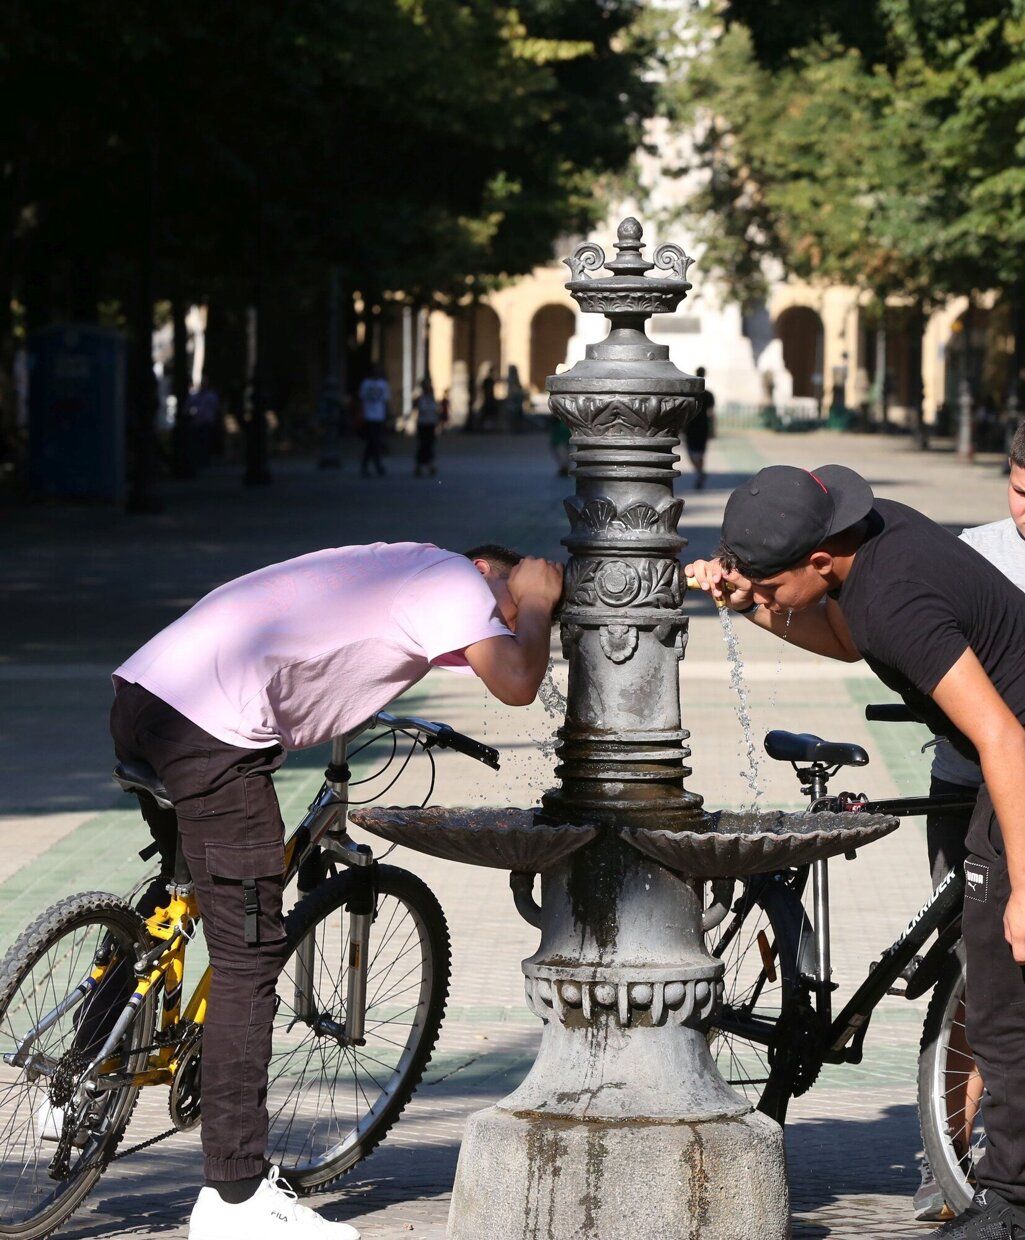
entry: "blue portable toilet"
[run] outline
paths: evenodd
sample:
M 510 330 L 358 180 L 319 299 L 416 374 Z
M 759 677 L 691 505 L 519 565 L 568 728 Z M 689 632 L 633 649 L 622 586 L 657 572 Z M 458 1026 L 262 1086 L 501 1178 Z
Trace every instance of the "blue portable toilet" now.
M 94 326 L 55 325 L 32 335 L 29 344 L 29 482 L 34 494 L 122 503 L 125 491 L 125 337 L 115 330 Z

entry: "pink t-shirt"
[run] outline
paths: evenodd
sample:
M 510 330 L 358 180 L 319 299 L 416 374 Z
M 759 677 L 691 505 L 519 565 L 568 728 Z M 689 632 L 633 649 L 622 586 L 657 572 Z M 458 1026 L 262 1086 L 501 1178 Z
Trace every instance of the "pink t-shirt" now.
M 307 748 L 354 728 L 422 678 L 432 665 L 469 672 L 463 650 L 474 642 L 511 633 L 499 616 L 492 591 L 468 559 L 426 543 L 375 544 L 322 550 L 261 569 L 213 590 L 115 670 L 113 682 L 139 683 L 217 739 L 251 749 L 279 744 L 288 750 Z

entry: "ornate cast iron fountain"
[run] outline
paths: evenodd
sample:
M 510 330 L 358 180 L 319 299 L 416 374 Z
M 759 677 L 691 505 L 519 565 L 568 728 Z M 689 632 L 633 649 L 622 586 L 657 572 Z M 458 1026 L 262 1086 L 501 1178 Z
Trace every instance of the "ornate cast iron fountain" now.
M 571 257 L 569 290 L 584 311 L 606 314 L 612 329 L 574 368 L 548 380 L 551 409 L 571 427 L 577 493 L 566 504 L 571 525 L 562 639 L 569 666 L 568 706 L 558 749 L 561 786 L 546 794 L 540 811 L 368 811 L 353 817 L 368 829 L 434 854 L 512 869 L 518 909 L 541 930 L 540 947 L 523 965 L 528 1005 L 544 1024 L 539 1056 L 518 1090 L 497 1105 L 471 1116 L 461 1151 L 448 1229 L 449 1240 L 628 1240 L 660 1236 L 728 1240 L 781 1240 L 790 1232 L 781 1130 L 728 1087 L 710 1056 L 707 1034 L 721 990 L 722 963 L 706 951 L 702 933 L 726 914 L 724 885 L 713 884 L 713 907 L 702 909 L 703 880 L 766 871 L 857 848 L 893 828 L 895 820 L 855 815 L 707 814 L 699 796 L 686 788 L 689 733 L 682 727 L 678 669 L 688 634 L 677 525 L 683 505 L 673 494 L 680 431 L 695 408 L 702 380 L 681 373 L 644 331 L 649 315 L 674 312 L 691 286 L 686 277 L 691 261 L 679 246 L 663 245 L 646 261 L 637 220 L 621 223 L 614 260 L 589 243 Z M 530 897 L 530 871 L 543 872 L 540 909 Z M 604 263 L 612 275 L 594 278 Z

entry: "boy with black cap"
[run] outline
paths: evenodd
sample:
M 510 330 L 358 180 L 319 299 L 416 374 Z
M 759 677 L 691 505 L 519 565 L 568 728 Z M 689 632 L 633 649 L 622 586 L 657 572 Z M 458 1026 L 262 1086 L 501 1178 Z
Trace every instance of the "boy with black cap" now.
M 971 1209 L 933 1234 L 953 1240 L 1025 1240 L 1025 930 L 1025 596 L 975 550 L 916 511 L 895 501 L 875 498 L 869 485 L 853 470 L 830 464 L 812 472 L 788 466 L 769 466 L 731 494 L 725 511 L 720 550 L 712 561 L 696 561 L 685 570 L 705 589 L 756 625 L 818 654 L 852 662 L 862 658 L 936 733 L 947 737 L 958 751 L 981 762 L 984 778 L 968 837 L 970 881 L 965 901 L 963 927 L 968 957 L 967 1032 L 987 1089 L 983 1109 L 988 1146 L 976 1172 L 980 1190 Z

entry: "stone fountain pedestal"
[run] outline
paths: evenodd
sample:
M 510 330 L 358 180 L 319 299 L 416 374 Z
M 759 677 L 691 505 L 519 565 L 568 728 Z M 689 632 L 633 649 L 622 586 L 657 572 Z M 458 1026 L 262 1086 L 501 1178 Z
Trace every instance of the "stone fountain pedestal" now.
M 576 494 L 565 503 L 571 524 L 561 635 L 569 666 L 566 719 L 559 731 L 559 786 L 546 794 L 540 811 L 373 810 L 352 815 L 355 822 L 385 837 L 441 856 L 543 875 L 540 907 L 525 893 L 529 878 L 514 881 L 518 909 L 542 931 L 538 951 L 523 964 L 528 1005 L 544 1024 L 539 1055 L 521 1086 L 501 1102 L 470 1117 L 460 1155 L 447 1231 L 451 1240 L 784 1240 L 790 1230 L 782 1131 L 726 1085 L 712 1060 L 707 1037 L 722 990 L 723 963 L 707 952 L 702 932 L 726 914 L 725 906 L 702 910 L 703 879 L 768 871 L 854 848 L 893 828 L 897 821 L 852 815 L 706 814 L 701 797 L 686 788 L 689 732 L 682 725 L 678 665 L 687 641 L 678 523 L 683 504 L 673 496 L 680 431 L 696 409 L 703 382 L 673 367 L 666 347 L 650 341 L 643 324 L 654 313 L 672 313 L 687 292 L 689 259 L 676 245 L 663 245 L 644 260 L 640 225 L 632 218 L 621 223 L 614 260 L 589 243 L 567 260 L 573 277 L 566 286 L 584 311 L 605 313 L 612 328 L 571 370 L 548 381 L 552 411 L 570 425 Z M 612 275 L 593 278 L 603 263 Z
M 571 860 L 544 874 L 542 886 L 543 929 L 540 950 L 523 964 L 528 1005 L 545 1024 L 538 1056 L 523 1084 L 502 1102 L 470 1117 L 460 1155 L 448 1231 L 451 1240 L 477 1240 L 481 1237 L 598 1237 L 619 1240 L 699 1236 L 706 1240 L 780 1240 L 790 1234 L 782 1129 L 756 1112 L 720 1078 L 711 1059 L 705 1031 L 720 993 L 722 964 L 706 954 L 701 937 L 702 909 L 694 885 L 620 843 L 606 840 L 602 861 L 622 898 L 604 909 L 602 888 L 580 888 L 585 869 Z

